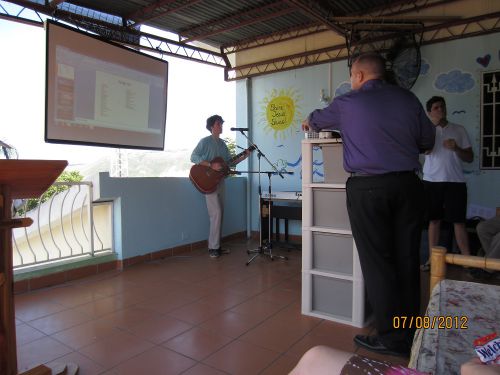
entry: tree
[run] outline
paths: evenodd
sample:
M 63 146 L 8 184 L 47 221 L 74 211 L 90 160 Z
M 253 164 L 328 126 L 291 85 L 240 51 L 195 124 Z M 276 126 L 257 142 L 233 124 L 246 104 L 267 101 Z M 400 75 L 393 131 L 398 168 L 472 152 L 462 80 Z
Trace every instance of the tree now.
M 70 185 L 51 185 L 46 191 L 46 192 L 42 194 L 41 198 L 31 198 L 26 201 L 26 203 L 21 206 L 16 210 L 16 214 L 19 216 L 25 215 L 23 214 L 36 208 L 40 203 L 43 203 L 50 199 L 53 196 L 65 190 L 69 189 Z M 83 176 L 81 175 L 79 171 L 65 171 L 55 180 L 58 182 L 79 182 L 83 180 Z
M 229 138 L 225 138 L 223 139 L 227 146 L 231 155 L 231 157 L 233 157 L 237 155 L 236 148 L 236 144 L 234 139 Z

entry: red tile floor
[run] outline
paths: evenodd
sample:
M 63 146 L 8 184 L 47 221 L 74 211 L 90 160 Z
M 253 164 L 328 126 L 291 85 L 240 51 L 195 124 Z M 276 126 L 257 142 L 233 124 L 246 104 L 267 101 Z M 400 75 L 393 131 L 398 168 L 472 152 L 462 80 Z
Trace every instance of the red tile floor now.
M 288 374 L 305 351 L 315 345 L 322 344 L 399 363 L 405 363 L 404 359 L 394 357 L 373 355 L 355 347 L 352 341 L 354 334 L 371 332 L 371 327 L 360 329 L 300 314 L 301 280 L 301 251 L 278 249 L 274 251 L 289 256 L 287 261 L 260 256 L 248 266 L 244 265 L 248 257 L 246 250 L 254 245 L 245 241 L 237 241 L 225 244 L 232 252 L 217 259 L 210 259 L 206 251 L 196 251 L 187 255 L 139 264 L 118 272 L 114 271 L 15 296 L 16 313 L 18 366 L 19 373 L 42 363 L 52 367 L 58 363 L 74 362 L 80 367 L 80 375 L 107 374 L 163 374 L 207 375 L 218 374 Z

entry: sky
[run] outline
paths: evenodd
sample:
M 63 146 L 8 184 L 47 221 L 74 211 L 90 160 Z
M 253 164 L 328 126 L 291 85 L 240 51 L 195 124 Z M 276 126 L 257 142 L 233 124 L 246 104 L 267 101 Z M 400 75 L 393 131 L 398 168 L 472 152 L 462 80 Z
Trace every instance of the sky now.
M 44 142 L 45 88 L 45 29 L 5 20 L 0 20 L 0 44 L 2 51 L 0 62 L 0 139 L 16 148 L 20 159 L 61 159 L 68 160 L 71 167 L 88 163 L 115 152 L 115 149 L 89 146 L 48 144 Z M 222 68 L 171 57 L 165 57 L 169 64 L 168 91 L 165 150 L 193 149 L 200 138 L 208 135 L 205 125 L 206 118 L 213 114 L 220 114 L 225 120 L 225 128 L 222 137 L 234 138 L 235 134 L 228 129 L 234 126 L 236 117 L 235 92 L 235 82 L 224 82 L 224 72 Z

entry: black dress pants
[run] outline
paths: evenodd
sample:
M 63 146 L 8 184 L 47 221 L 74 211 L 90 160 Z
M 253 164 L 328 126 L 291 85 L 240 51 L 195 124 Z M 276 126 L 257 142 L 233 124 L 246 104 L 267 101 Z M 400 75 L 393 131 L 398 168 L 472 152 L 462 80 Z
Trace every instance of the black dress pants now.
M 353 235 L 358 251 L 367 292 L 367 296 L 375 316 L 375 326 L 382 342 L 388 348 L 408 351 L 411 347 L 414 331 L 413 327 L 395 329 L 393 325 L 393 318 L 407 316 L 409 324 L 410 316 L 418 316 L 420 305 L 420 287 L 419 254 L 424 208 L 424 197 L 423 184 L 416 174 L 409 172 L 397 172 L 380 175 L 352 177 L 348 179 L 346 186 L 348 212 Z

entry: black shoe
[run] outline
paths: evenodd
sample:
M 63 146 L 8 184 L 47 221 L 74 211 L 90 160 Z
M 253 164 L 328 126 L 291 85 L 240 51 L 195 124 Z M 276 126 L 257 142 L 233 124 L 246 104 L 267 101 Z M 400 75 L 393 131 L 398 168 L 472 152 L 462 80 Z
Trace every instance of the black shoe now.
M 410 353 L 406 350 L 396 350 L 390 349 L 383 344 L 378 336 L 374 335 L 370 336 L 364 335 L 355 335 L 354 340 L 355 344 L 363 348 L 377 353 L 395 356 L 405 357 L 409 357 Z
M 209 256 L 212 258 L 218 258 L 220 255 L 219 250 L 217 249 L 209 249 Z
M 220 247 L 218 250 L 219 254 L 221 255 L 230 254 L 230 250 L 228 249 L 227 249 Z

